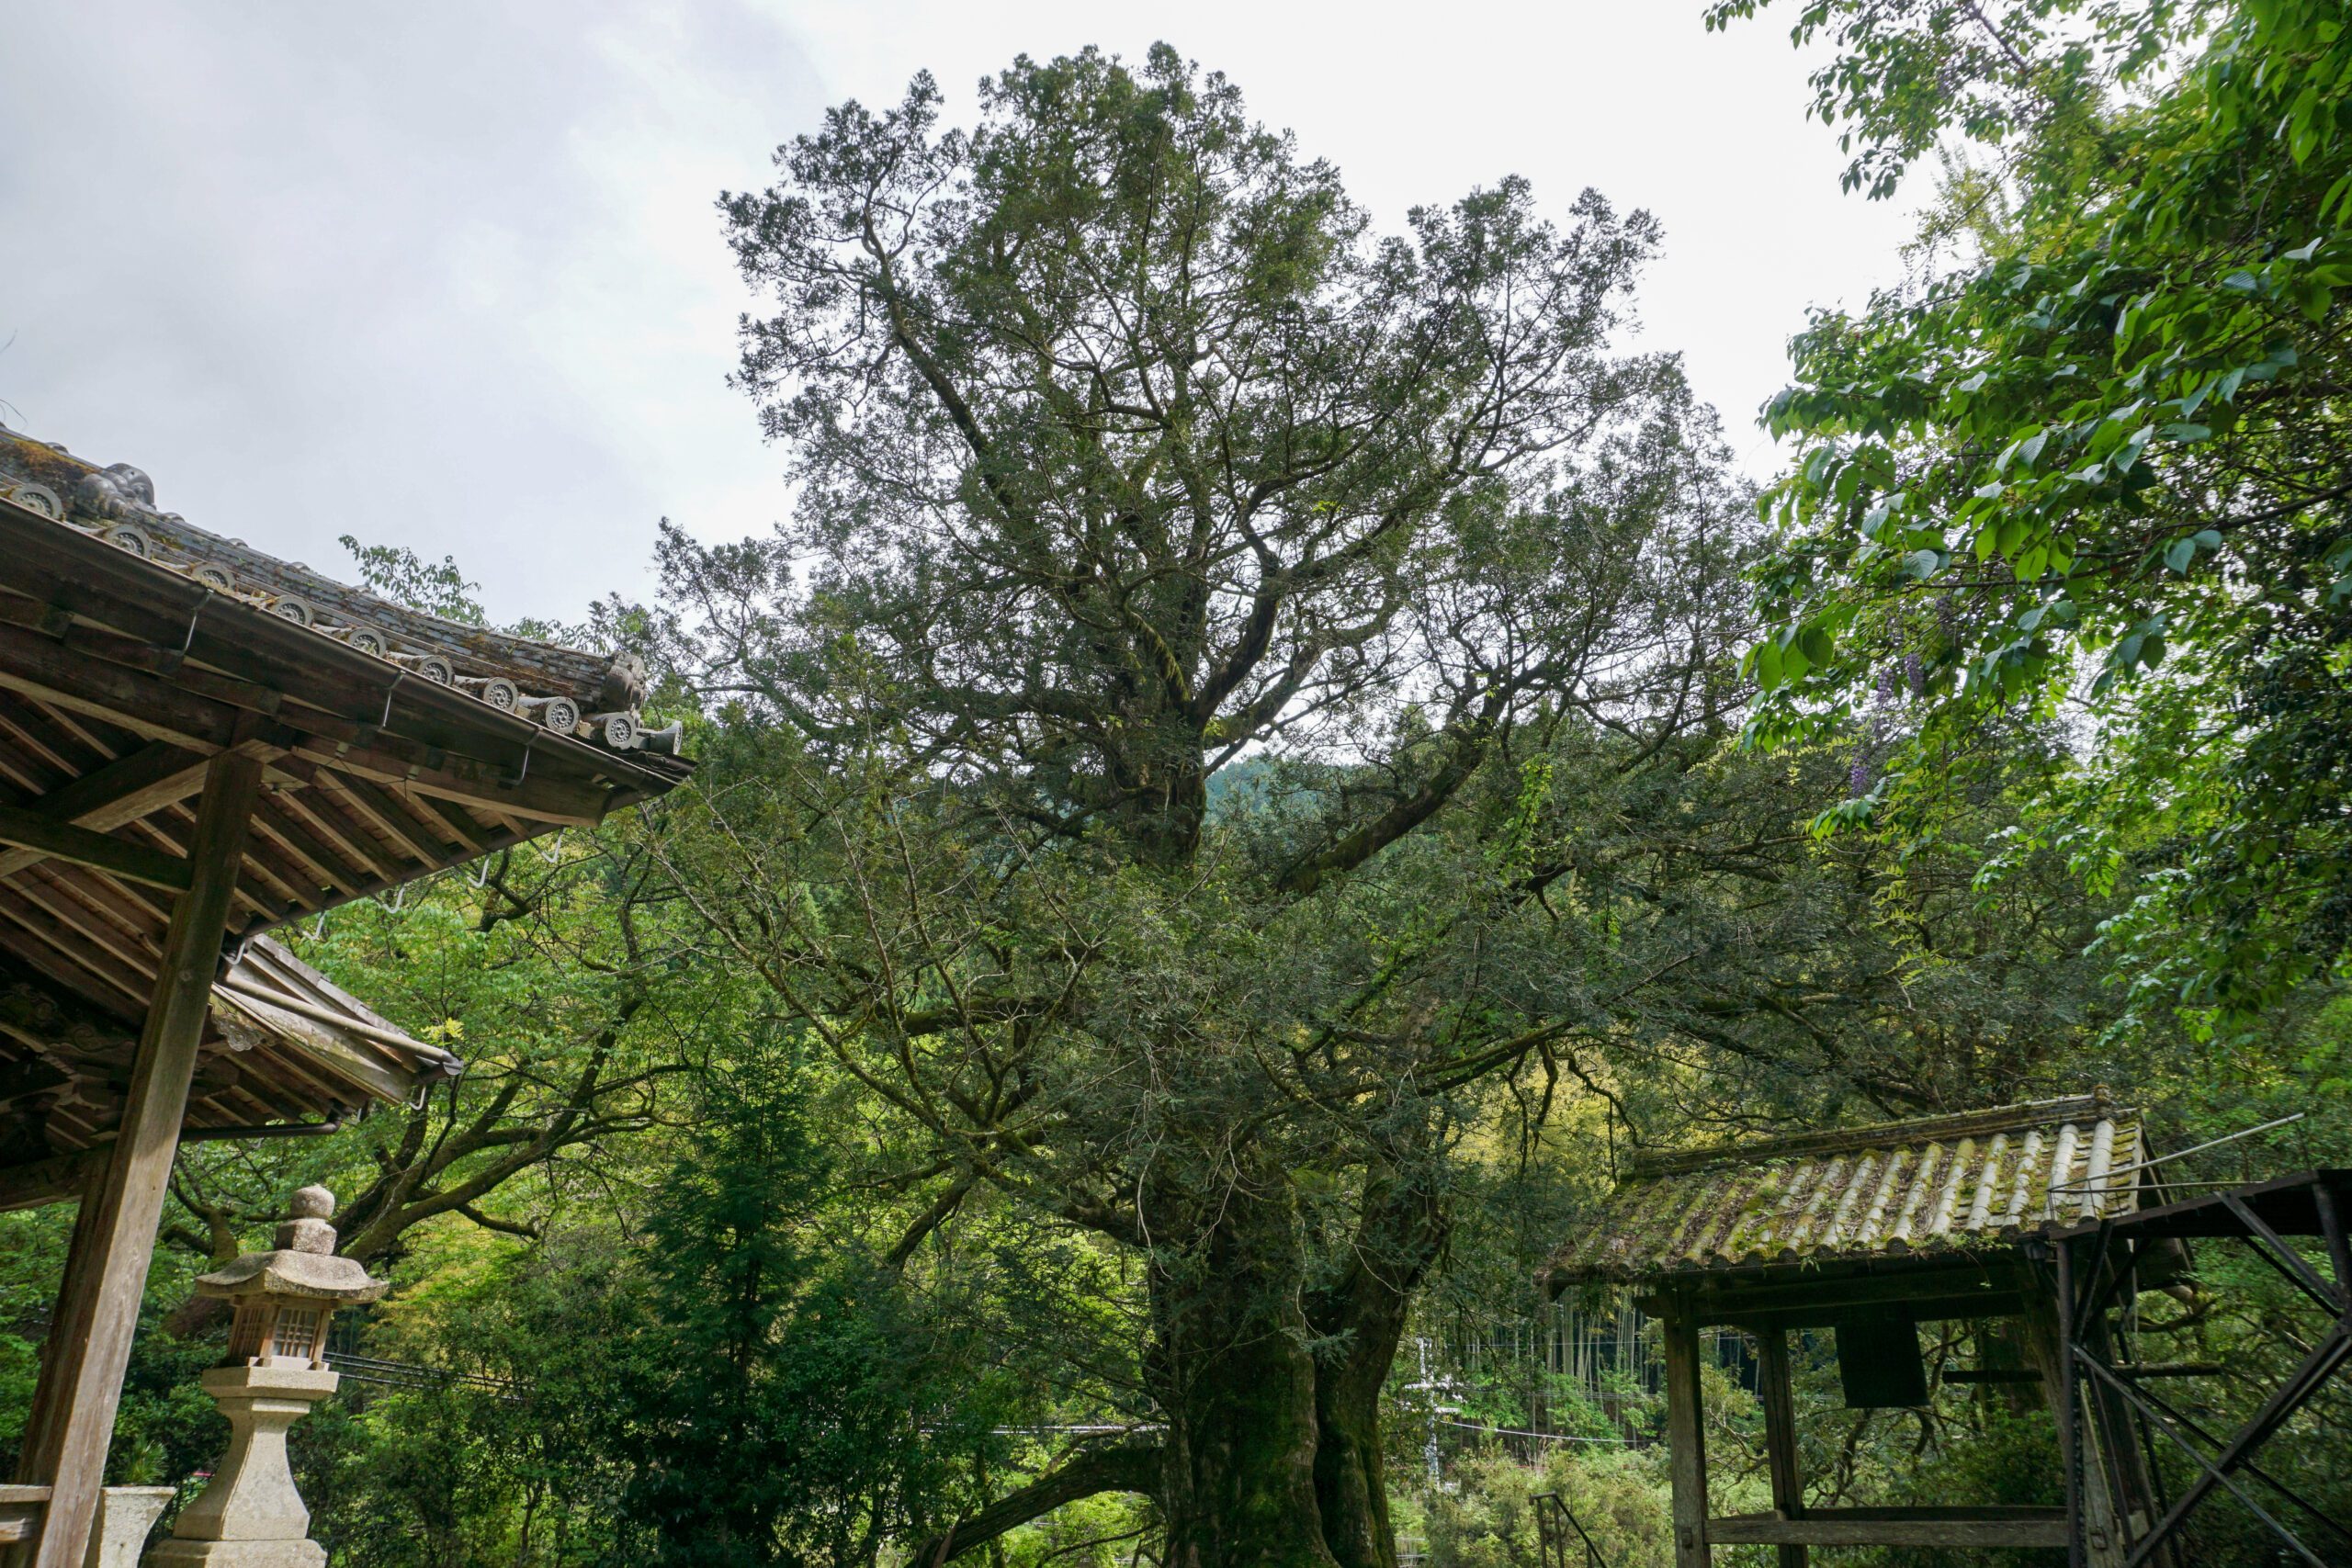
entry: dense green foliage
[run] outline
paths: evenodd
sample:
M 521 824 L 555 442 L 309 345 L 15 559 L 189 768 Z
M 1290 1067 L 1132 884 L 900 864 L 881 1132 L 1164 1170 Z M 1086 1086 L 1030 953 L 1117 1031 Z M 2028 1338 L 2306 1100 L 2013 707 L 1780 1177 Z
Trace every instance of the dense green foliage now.
M 330 1444 L 314 1438 L 311 1467 L 340 1502 L 335 1540 L 356 1563 L 417 1561 L 402 1521 L 422 1519 L 434 1560 L 465 1562 L 498 1542 L 520 1561 L 716 1565 L 871 1562 L 883 1542 L 930 1517 L 957 1458 L 982 1447 L 1001 1377 L 954 1382 L 957 1326 L 894 1297 L 833 1196 L 821 1090 L 785 1058 L 746 1051 L 712 1082 L 699 1125 L 635 1216 L 644 1228 L 633 1246 L 605 1228 L 583 1229 L 423 1290 L 373 1342 L 433 1371 L 417 1390 L 390 1395 Z
M 2154 1010 L 2183 1001 L 2248 1014 L 2336 971 L 2352 940 L 2343 790 L 2346 599 L 2352 592 L 2352 481 L 2343 434 L 2346 344 L 2337 291 L 2352 278 L 2352 39 L 2335 4 L 2103 5 L 2039 1 L 1995 8 L 1821 4 L 1804 11 L 1798 34 L 1834 28 L 1845 53 L 1817 79 L 1817 114 L 1849 124 L 1858 177 L 1883 193 L 1905 160 L 1947 130 L 1996 144 L 1946 182 L 1940 226 L 1975 243 L 1959 266 L 1853 316 L 1822 317 L 1796 344 L 1797 383 L 1770 406 L 1771 427 L 1799 438 L 1793 470 L 1770 501 L 1782 544 L 1764 579 L 1771 632 L 1747 661 L 1768 695 L 1756 724 L 1768 736 L 1858 721 L 1904 731 L 1903 762 L 1871 795 L 1901 814 L 1947 737 L 2005 714 L 2070 711 L 2098 738 L 2076 768 L 2047 785 L 2039 832 L 2063 839 L 2092 874 L 2130 858 L 2144 872 L 2145 907 L 2127 928 Z M 1718 6 L 1715 23 L 1756 6 Z

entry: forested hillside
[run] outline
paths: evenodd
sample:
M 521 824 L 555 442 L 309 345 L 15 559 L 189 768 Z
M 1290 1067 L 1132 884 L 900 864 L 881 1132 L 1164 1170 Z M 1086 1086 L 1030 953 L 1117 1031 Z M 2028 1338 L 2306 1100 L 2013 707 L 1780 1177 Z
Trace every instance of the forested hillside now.
M 724 197 L 720 221 L 752 297 L 738 378 L 786 467 L 794 514 L 773 536 L 714 542 L 664 527 L 656 595 L 586 606 L 573 637 L 641 653 L 699 771 L 673 796 L 303 928 L 300 955 L 469 1066 L 450 1088 L 330 1136 L 184 1149 L 112 1460 L 117 1479 L 176 1483 L 217 1456 L 226 1429 L 194 1383 L 224 1338 L 187 1280 L 259 1242 L 306 1181 L 337 1190 L 344 1247 L 397 1286 L 345 1329 L 344 1393 L 295 1430 L 300 1479 L 337 1568 L 747 1564 L 1399 1568 L 1532 1568 L 1532 1493 L 1562 1491 L 1616 1564 L 1668 1562 L 1660 1413 L 1641 1341 L 1571 1367 L 1559 1324 L 1618 1319 L 1622 1300 L 1547 1301 L 1534 1276 L 1637 1153 L 2109 1089 L 2172 1149 L 2302 1113 L 2183 1169 L 2199 1180 L 2352 1163 L 2352 844 L 2346 825 L 2352 535 L 2344 305 L 2352 273 L 2352 42 L 2340 5 L 1733 3 L 1708 26 L 1789 24 L 1832 47 L 1812 110 L 1848 141 L 1857 199 L 1931 186 L 1924 234 L 1867 308 L 1796 323 L 1777 478 L 1751 482 L 1669 353 L 1627 351 L 1643 265 L 1673 239 L 1626 198 L 1498 180 L 1381 232 L 1329 166 L 1254 119 L 1235 85 L 1173 51 L 1014 61 L 956 130 L 927 77 L 887 109 L 846 104 L 779 152 L 774 187 Z M 2053 1500 L 2055 1441 L 2030 1387 L 1948 1385 L 1917 1411 L 1845 1410 L 1825 1345 L 1798 1368 L 1808 1473 L 1821 1501 Z M 2228 1365 L 2211 1418 L 2258 1403 L 2311 1332 L 2289 1284 L 2217 1254 L 2142 1325 L 2149 1359 Z M 72 1210 L 0 1214 L 0 1438 L 15 1441 Z M 2265 1461 L 2344 1517 L 2352 1405 L 2334 1393 Z M 1762 1495 L 1757 1412 L 1733 1344 L 1706 1384 L 1724 1498 Z M 458 620 L 483 615 L 461 572 L 376 540 L 353 549 L 370 587 Z M 2233 1503 L 2200 1525 L 2199 1563 L 2278 1561 Z M 1958 1328 L 1929 1346 L 1932 1370 L 1998 1353 Z M 1815 1561 L 1944 1562 L 1892 1548 Z

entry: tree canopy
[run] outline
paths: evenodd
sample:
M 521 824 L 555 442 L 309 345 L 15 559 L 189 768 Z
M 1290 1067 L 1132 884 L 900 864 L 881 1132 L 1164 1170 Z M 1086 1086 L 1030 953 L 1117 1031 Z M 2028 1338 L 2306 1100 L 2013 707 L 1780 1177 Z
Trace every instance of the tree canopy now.
M 2092 866 L 2145 849 L 2171 869 L 2140 921 L 2152 1008 L 2184 1002 L 2250 1012 L 2337 968 L 2352 938 L 2340 774 L 2346 597 L 2352 594 L 2352 480 L 2341 435 L 2346 348 L 2336 291 L 2352 279 L 2352 128 L 2341 112 L 2352 54 L 2333 6 L 2096 5 L 2038 1 L 2001 7 L 1816 4 L 1802 13 L 1798 36 L 1834 28 L 1844 53 L 1816 79 L 1816 110 L 1860 148 L 1851 178 L 1883 195 L 1906 162 L 1947 132 L 1977 140 L 1977 163 L 1954 164 L 1941 199 L 1946 232 L 1975 241 L 1973 256 L 1853 316 L 1824 315 L 1796 342 L 1796 382 L 1768 409 L 1770 428 L 1798 439 L 1792 471 L 1768 502 L 1783 541 L 1762 579 L 1770 633 L 1745 664 L 1767 692 L 1758 733 L 1792 736 L 1898 706 L 1921 758 L 1959 728 L 2023 705 L 2082 715 L 2100 739 L 2052 820 Z M 1900 801 L 1916 782 L 1898 770 L 1872 798 Z M 1717 6 L 1714 26 L 1758 7 Z

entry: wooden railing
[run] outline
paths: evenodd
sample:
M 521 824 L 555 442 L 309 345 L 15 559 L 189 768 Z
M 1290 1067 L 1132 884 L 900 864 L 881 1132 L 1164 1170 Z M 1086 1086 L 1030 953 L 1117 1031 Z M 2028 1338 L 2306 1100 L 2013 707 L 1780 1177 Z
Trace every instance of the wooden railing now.
M 51 1489 L 47 1485 L 0 1484 L 0 1543 L 17 1543 L 37 1539 Z

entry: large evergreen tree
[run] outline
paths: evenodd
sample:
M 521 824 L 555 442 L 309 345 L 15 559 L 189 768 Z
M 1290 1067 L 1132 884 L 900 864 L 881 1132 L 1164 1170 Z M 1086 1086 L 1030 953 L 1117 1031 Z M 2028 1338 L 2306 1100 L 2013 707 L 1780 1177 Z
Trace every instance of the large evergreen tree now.
M 850 104 L 779 154 L 781 184 L 725 204 L 742 267 L 779 308 L 746 325 L 743 380 L 792 458 L 798 522 L 774 543 L 704 551 L 673 537 L 669 660 L 736 721 L 705 748 L 707 818 L 672 813 L 664 849 L 715 929 L 864 1087 L 913 1221 L 889 1256 L 905 1267 L 958 1211 L 993 1203 L 1085 1232 L 1140 1270 L 1123 1353 L 1079 1359 L 1091 1389 L 1139 1427 L 960 1522 L 945 1549 L 960 1551 L 1074 1496 L 1111 1488 L 1148 1494 L 1184 1568 L 1273 1562 L 1393 1568 L 1376 1405 L 1414 1288 L 1446 1247 L 1455 1158 L 1489 1126 L 1503 1079 L 1557 1085 L 1668 974 L 1691 964 L 1675 914 L 1578 891 L 1618 874 L 1560 838 L 1565 807 L 1609 800 L 1652 822 L 1730 726 L 1738 503 L 1671 361 L 1612 348 L 1653 225 L 1586 193 L 1558 230 L 1511 179 L 1377 240 L 1331 170 L 1249 120 L 1232 85 L 1158 48 L 1139 71 L 1096 53 L 1014 66 L 983 86 L 979 129 L 942 132 L 929 81 L 881 116 Z M 1211 774 L 1254 752 L 1251 779 L 1211 814 Z

